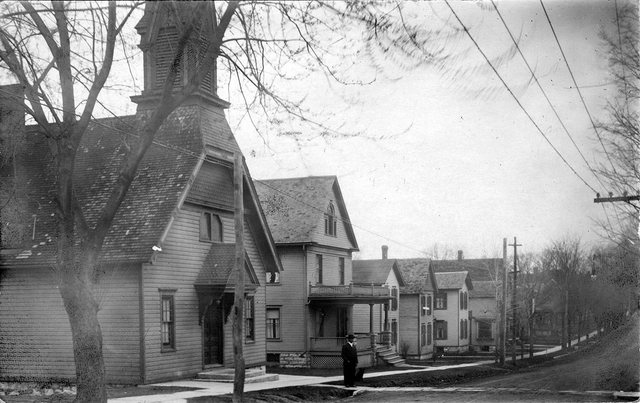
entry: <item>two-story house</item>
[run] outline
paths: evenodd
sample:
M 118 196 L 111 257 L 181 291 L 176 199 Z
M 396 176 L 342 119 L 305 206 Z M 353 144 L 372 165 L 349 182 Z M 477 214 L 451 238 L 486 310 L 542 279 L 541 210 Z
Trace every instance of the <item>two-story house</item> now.
M 193 376 L 210 367 L 235 367 L 230 314 L 234 299 L 235 276 L 234 263 L 235 239 L 233 199 L 234 169 L 243 171 L 246 285 L 244 291 L 244 355 L 247 368 L 264 366 L 266 359 L 266 281 L 278 277 L 281 268 L 278 256 L 246 165 L 236 166 L 234 156 L 241 152 L 222 111 L 228 104 L 216 96 L 214 70 L 212 79 L 166 119 L 141 164 L 137 175 L 113 222 L 104 243 L 94 292 L 99 308 L 98 317 L 102 331 L 106 378 L 109 383 L 142 384 Z M 40 127 L 23 125 L 26 145 L 14 159 L 15 174 L 28 178 L 23 209 L 30 218 L 23 238 L 2 246 L 0 264 L 0 378 L 4 380 L 71 381 L 76 377 L 70 325 L 58 288 L 58 281 L 54 268 L 56 260 L 54 177 L 45 136 Z M 136 134 L 136 125 L 148 115 L 157 101 L 172 58 L 169 51 L 177 39 L 177 30 L 159 13 L 154 13 L 155 3 L 147 3 L 144 17 L 138 25 L 144 59 L 145 80 L 143 93 L 133 99 L 138 104 L 137 115 L 95 120 L 80 143 L 74 178 L 78 201 L 84 210 L 89 224 L 95 220 L 117 176 L 118 170 L 128 151 L 127 141 Z M 185 82 L 191 64 L 185 63 L 177 79 Z
M 433 260 L 431 264 L 433 269 L 436 273 L 467 271 L 473 282 L 473 289 L 469 290 L 470 339 L 470 345 L 475 349 L 485 351 L 492 351 L 496 348 L 498 333 L 498 322 L 500 314 L 499 305 L 502 280 L 501 275 L 505 262 L 503 258 L 465 259 L 462 251 L 458 251 L 458 259 L 444 260 Z
M 400 338 L 400 289 L 406 284 L 398 267 L 396 260 L 387 258 L 387 245 L 382 247 L 382 259 L 358 260 L 353 260 L 353 284 L 358 286 L 367 287 L 383 286 L 389 288 L 391 295 L 391 300 L 384 304 L 354 305 L 354 333 L 360 335 L 378 335 L 376 343 L 384 346 L 388 346 L 392 352 L 398 352 L 398 346 Z
M 267 285 L 267 339 L 268 359 L 274 364 L 291 367 L 341 367 L 340 351 L 347 334 L 354 332 L 354 306 L 361 304 L 366 306 L 388 303 L 391 294 L 388 287 L 375 285 L 361 286 L 353 283 L 352 254 L 359 249 L 337 178 L 333 176 L 320 176 L 254 181 L 283 266 L 283 271 L 278 278 L 271 278 Z M 361 366 L 373 365 L 372 342 L 367 338 L 359 338 L 358 345 Z
M 408 358 L 421 359 L 427 359 L 433 355 L 435 343 L 434 336 L 434 299 L 438 289 L 435 275 L 430 264 L 432 260 L 423 258 L 398 259 L 397 264 L 402 274 L 405 284 L 400 289 L 400 352 Z
M 435 273 L 435 277 L 438 291 L 435 295 L 434 308 L 434 333 L 437 351 L 463 352 L 468 351 L 470 343 L 469 291 L 473 289 L 471 279 L 467 271 L 451 272 Z

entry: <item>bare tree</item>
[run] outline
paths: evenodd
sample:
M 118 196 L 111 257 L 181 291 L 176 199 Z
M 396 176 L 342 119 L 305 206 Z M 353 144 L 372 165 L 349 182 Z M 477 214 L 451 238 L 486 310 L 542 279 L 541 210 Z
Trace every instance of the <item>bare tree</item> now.
M 105 237 L 136 175 L 137 170 L 157 131 L 169 115 L 198 88 L 205 76 L 217 62 L 229 81 L 238 82 L 247 109 L 261 108 L 275 120 L 283 113 L 320 128 L 324 136 L 337 133 L 323 121 L 317 121 L 303 106 L 304 95 L 294 100 L 280 95 L 275 78 L 303 80 L 309 69 L 323 71 L 330 80 L 343 84 L 364 85 L 368 81 L 342 74 L 354 58 L 350 46 L 336 46 L 337 41 L 358 26 L 363 51 L 375 72 L 383 71 L 382 64 L 389 62 L 408 68 L 429 64 L 440 70 L 461 71 L 456 64 L 466 52 L 456 48 L 456 55 L 447 52 L 447 44 L 456 43 L 465 33 L 444 23 L 433 29 L 407 16 L 405 5 L 385 2 L 160 2 L 157 9 L 174 16 L 179 28 L 179 38 L 157 107 L 136 130 L 136 138 L 97 219 L 88 219 L 75 191 L 74 170 L 78 147 L 93 118 L 118 57 L 128 58 L 127 30 L 132 16 L 142 3 L 62 2 L 24 3 L 2 3 L 0 10 L 0 68 L 24 89 L 26 112 L 47 140 L 55 169 L 55 186 L 57 254 L 55 268 L 62 298 L 70 319 L 78 389 L 76 402 L 106 401 L 105 370 L 102 352 L 102 335 L 97 316 L 98 306 L 95 294 L 96 271 Z M 174 78 L 181 72 L 182 52 L 192 49 L 198 67 L 184 85 L 176 86 Z M 283 67 L 294 64 L 298 67 L 288 70 Z M 10 144 L 4 135 L 3 144 Z
M 562 306 L 563 317 L 562 328 L 562 344 L 563 348 L 570 347 L 571 322 L 570 319 L 571 315 L 575 310 L 582 290 L 580 289 L 578 279 L 581 274 L 588 270 L 586 263 L 584 250 L 579 239 L 574 237 L 565 237 L 565 238 L 554 242 L 544 250 L 542 256 L 543 264 L 553 272 L 549 282 L 554 284 L 556 290 L 559 295 Z
M 616 97 L 607 106 L 608 118 L 595 125 L 597 139 L 602 147 L 606 162 L 599 166 L 598 173 L 604 179 L 609 187 L 608 191 L 617 196 L 640 196 L 640 125 L 638 120 L 640 93 L 639 83 L 640 69 L 638 2 L 623 2 L 621 7 L 616 2 L 616 31 L 611 35 L 601 34 L 608 56 L 610 70 L 618 91 Z M 637 231 L 640 223 L 640 204 L 636 201 L 607 204 L 607 218 L 600 223 L 610 239 L 618 240 L 620 235 L 624 233 L 629 222 Z

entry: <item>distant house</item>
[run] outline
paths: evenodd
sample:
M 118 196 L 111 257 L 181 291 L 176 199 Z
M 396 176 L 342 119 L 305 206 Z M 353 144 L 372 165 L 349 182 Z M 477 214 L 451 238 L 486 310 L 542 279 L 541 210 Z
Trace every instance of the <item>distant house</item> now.
M 353 284 L 364 287 L 371 286 L 385 286 L 389 288 L 391 293 L 391 300 L 383 304 L 358 305 L 354 306 L 354 330 L 355 334 L 372 335 L 382 335 L 377 341 L 381 344 L 390 345 L 393 351 L 398 352 L 398 345 L 400 338 L 399 324 L 400 320 L 400 290 L 405 284 L 395 259 L 387 259 L 383 251 L 383 259 L 367 260 L 353 260 Z
M 471 279 L 467 271 L 462 271 L 458 272 L 451 272 L 435 273 L 436 282 L 438 291 L 435 295 L 434 310 L 434 328 L 437 350 L 442 351 L 464 352 L 469 350 L 470 340 L 470 328 L 469 299 L 468 295 L 469 291 L 473 289 Z
M 346 335 L 355 331 L 354 306 L 361 305 L 366 307 L 388 303 L 390 298 L 390 289 L 384 285 L 364 286 L 353 284 L 352 255 L 358 246 L 338 181 L 335 176 L 322 176 L 254 181 L 256 188 L 283 265 L 283 271 L 279 278 L 272 278 L 267 285 L 267 340 L 268 358 L 271 363 L 289 367 L 341 367 L 340 351 Z M 358 341 L 360 360 L 359 366 L 373 366 L 375 340 L 361 337 Z
M 235 249 L 233 195 L 234 154 L 240 151 L 222 110 L 229 105 L 217 97 L 213 80 L 167 118 L 148 152 L 104 242 L 95 293 L 98 300 L 107 383 L 142 384 L 194 376 L 204 369 L 220 366 L 233 368 L 232 325 L 228 319 L 234 297 L 235 275 L 233 258 Z M 2 246 L 0 264 L 0 377 L 4 380 L 52 381 L 76 379 L 71 332 L 54 271 L 56 244 L 55 226 L 54 179 L 45 136 L 34 127 L 26 127 L 28 145 L 15 160 L 16 169 L 28 179 L 25 208 L 31 217 L 24 238 Z M 138 25 L 144 57 L 145 81 L 143 94 L 133 98 L 139 107 L 136 115 L 96 120 L 89 129 L 80 147 L 74 176 L 78 198 L 90 222 L 94 220 L 108 190 L 115 181 L 137 123 L 146 117 L 157 98 L 172 59 L 169 50 L 177 39 L 177 31 L 155 12 L 156 3 L 147 3 L 144 16 Z M 243 170 L 246 284 L 245 289 L 244 357 L 248 368 L 265 366 L 266 358 L 266 281 L 280 276 L 280 262 L 247 168 L 243 163 Z M 190 64 L 184 63 L 184 71 L 176 78 L 186 80 Z
M 473 288 L 468 293 L 469 303 L 468 307 L 470 324 L 469 334 L 470 338 L 470 344 L 472 348 L 486 351 L 494 349 L 497 343 L 498 335 L 499 304 L 502 280 L 501 275 L 504 263 L 503 258 L 464 259 L 462 251 L 458 251 L 458 260 L 433 260 L 431 264 L 434 272 L 439 273 L 467 271 L 473 283 Z
M 432 357 L 435 345 L 434 334 L 434 306 L 435 296 L 438 290 L 435 276 L 430 264 L 432 260 L 417 258 L 415 259 L 398 259 L 397 264 L 405 283 L 400 289 L 400 349 L 407 349 L 401 352 L 412 359 L 426 359 Z

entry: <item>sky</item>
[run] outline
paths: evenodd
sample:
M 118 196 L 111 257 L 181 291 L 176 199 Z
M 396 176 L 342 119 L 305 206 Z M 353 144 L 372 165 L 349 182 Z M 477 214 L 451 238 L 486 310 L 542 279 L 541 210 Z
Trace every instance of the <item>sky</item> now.
M 381 245 L 388 245 L 390 258 L 424 257 L 437 244 L 440 250 L 463 251 L 465 258 L 501 257 L 503 239 L 520 244 L 517 253 L 538 252 L 555 240 L 578 236 L 586 247 L 604 242 L 598 220 L 607 220 L 602 205 L 594 203 L 595 193 L 608 194 L 590 170 L 605 162 L 589 116 L 595 120 L 606 118 L 603 107 L 616 95 L 607 66 L 606 53 L 598 34 L 603 30 L 612 33 L 615 28 L 615 0 L 546 0 L 544 4 L 565 56 L 561 52 L 539 1 L 525 0 L 496 1 L 497 7 L 561 120 L 566 132 L 518 53 L 496 66 L 499 77 L 488 65 L 469 37 L 464 35 L 445 50 L 464 55 L 444 70 L 426 66 L 402 70 L 392 60 L 376 59 L 381 68 L 370 85 L 345 87 L 327 80 L 322 73 L 282 85 L 283 94 L 306 95 L 306 106 L 317 112 L 325 123 L 343 132 L 360 134 L 352 137 L 324 137 L 306 133 L 298 138 L 255 129 L 245 117 L 240 96 L 228 91 L 219 82 L 219 95 L 231 103 L 227 116 L 254 180 L 325 175 L 337 176 L 359 247 L 356 259 L 375 259 L 381 256 Z M 498 57 L 513 45 L 508 32 L 491 3 L 451 1 L 451 6 L 488 58 Z M 417 23 L 461 26 L 444 1 L 410 3 L 406 17 Z M 119 97 L 109 99 L 112 110 L 118 114 L 136 112 L 128 97 L 140 93 L 141 75 L 133 86 L 123 76 L 142 72 L 134 64 L 116 67 L 110 79 L 124 89 Z M 365 58 L 350 74 L 370 79 L 373 70 Z M 585 108 L 567 67 L 568 64 L 584 98 Z M 140 53 L 132 42 L 130 54 L 140 59 Z M 356 38 L 360 33 L 354 30 L 346 35 Z M 465 70 L 467 74 L 455 74 L 455 68 Z
M 603 161 L 602 149 L 594 133 L 589 114 L 595 120 L 606 117 L 603 108 L 615 93 L 599 31 L 615 29 L 615 5 L 613 1 L 548 1 L 544 3 L 567 61 L 563 58 L 539 1 L 501 1 L 496 4 L 511 32 L 521 40 L 521 50 L 570 135 L 566 133 L 518 54 L 497 69 L 515 96 L 510 95 L 494 72 L 486 68 L 460 80 L 430 68 L 390 72 L 391 80 L 379 80 L 348 94 L 359 102 L 345 109 L 322 77 L 297 84 L 309 90 L 309 99 L 321 110 L 347 119 L 349 127 L 378 140 L 358 138 L 332 139 L 315 138 L 301 143 L 282 136 L 259 137 L 248 124 L 233 126 L 238 114 L 232 107 L 228 114 L 254 179 L 327 175 L 337 175 L 359 246 L 358 259 L 373 259 L 381 257 L 381 245 L 389 245 L 389 258 L 423 257 L 436 243 L 441 250 L 463 250 L 465 258 L 501 257 L 503 239 L 521 244 L 517 253 L 537 252 L 554 241 L 567 237 L 579 237 L 586 247 L 604 242 L 597 220 L 606 219 L 602 206 L 593 202 L 597 192 L 607 194 L 584 160 L 594 168 Z M 495 11 L 486 11 L 473 2 L 451 2 L 453 8 L 486 54 L 497 54 L 513 43 Z M 434 9 L 441 18 L 452 17 L 445 3 L 420 3 L 426 20 Z M 469 53 L 466 63 L 484 63 L 478 50 Z M 586 109 L 567 69 L 568 63 L 584 98 Z M 474 46 L 467 36 L 461 46 Z

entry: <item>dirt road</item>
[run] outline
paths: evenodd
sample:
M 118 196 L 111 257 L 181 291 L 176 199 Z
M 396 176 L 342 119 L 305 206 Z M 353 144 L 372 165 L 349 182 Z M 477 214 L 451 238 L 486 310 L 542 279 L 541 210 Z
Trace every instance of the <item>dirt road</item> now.
M 577 352 L 558 357 L 552 362 L 520 372 L 457 384 L 455 388 L 440 389 L 436 388 L 386 388 L 382 390 L 368 387 L 352 398 L 350 402 L 423 402 L 427 401 L 440 402 L 607 402 L 614 401 L 613 392 L 638 387 L 638 375 L 640 371 L 639 328 L 638 315 L 619 331 L 589 347 Z

